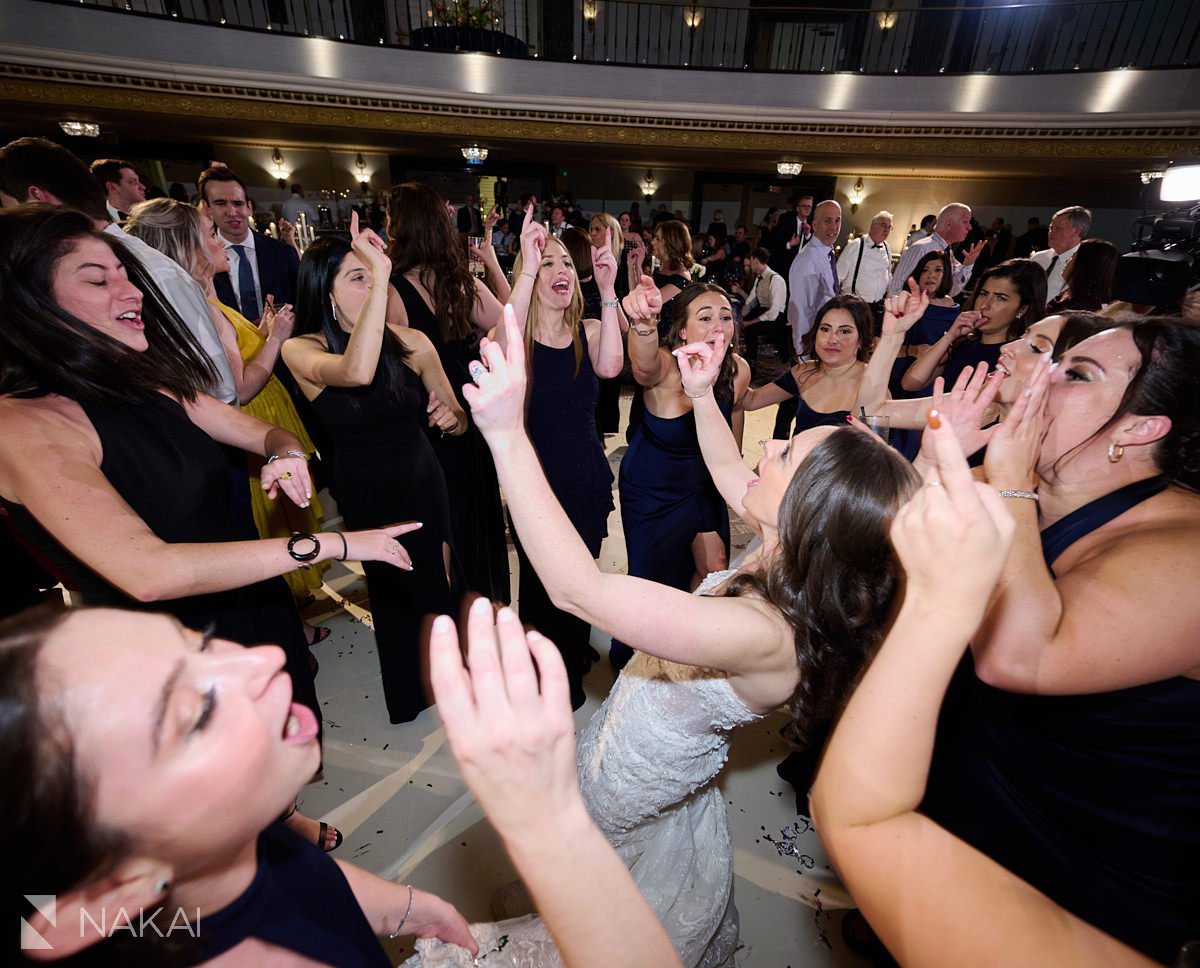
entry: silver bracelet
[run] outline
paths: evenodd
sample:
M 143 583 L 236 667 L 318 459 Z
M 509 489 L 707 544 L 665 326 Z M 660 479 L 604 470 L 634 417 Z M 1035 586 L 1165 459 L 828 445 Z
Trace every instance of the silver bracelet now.
M 614 298 L 610 300 L 602 300 L 601 304 L 603 308 L 617 308 L 620 304 L 619 300 Z
M 537 273 L 523 272 L 522 271 L 521 276 L 530 278 L 536 280 L 537 276 Z
M 406 911 L 401 921 L 395 930 L 389 935 L 389 939 L 393 940 L 399 936 L 403 927 L 411 913 L 413 902 L 413 888 L 411 884 L 408 887 L 408 901 Z
M 693 394 L 684 387 L 683 389 L 686 396 L 692 399 L 700 399 L 712 392 L 712 387 L 711 385 L 702 392 L 698 394 Z
M 1000 497 L 1005 498 L 1015 498 L 1032 500 L 1036 502 L 1040 500 L 1039 496 L 1036 492 L 1024 490 L 1017 490 L 1003 489 L 998 492 Z
M 286 457 L 291 457 L 305 460 L 306 462 L 310 459 L 307 454 L 293 450 L 287 450 L 284 455 L 274 454 L 267 459 L 267 465 L 279 459 L 283 459 Z

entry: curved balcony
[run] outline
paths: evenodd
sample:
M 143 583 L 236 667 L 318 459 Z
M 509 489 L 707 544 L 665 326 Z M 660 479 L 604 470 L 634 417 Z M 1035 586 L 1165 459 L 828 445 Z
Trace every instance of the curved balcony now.
M 850 0 L 819 6 L 746 3 L 722 5 L 634 0 L 77 0 L 42 0 L 178 21 L 379 46 L 448 51 L 472 51 L 582 63 L 811 74 L 839 72 L 920 76 L 977 73 L 1015 74 L 1190 66 L 1200 61 L 1200 3 L 1163 0 L 1021 0 L 1017 2 Z

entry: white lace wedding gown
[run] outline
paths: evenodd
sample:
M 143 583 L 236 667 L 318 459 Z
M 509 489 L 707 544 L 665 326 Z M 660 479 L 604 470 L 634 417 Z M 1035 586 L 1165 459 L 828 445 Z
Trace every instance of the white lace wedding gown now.
M 579 739 L 578 759 L 581 787 L 589 813 L 630 869 L 636 883 L 662 923 L 687 968 L 731 967 L 738 938 L 738 917 L 733 902 L 732 846 L 725 805 L 714 781 L 727 760 L 729 731 L 758 718 L 736 695 L 722 672 L 668 663 L 638 652 L 619 676 L 614 687 Z M 562 968 L 563 963 L 543 922 L 532 916 L 503 922 L 471 925 L 480 947 L 479 965 L 510 965 L 516 968 Z M 418 941 L 418 954 L 404 963 L 404 968 L 437 968 L 474 964 L 465 950 L 435 941 Z M 707 595 L 725 581 L 734 571 L 711 573 L 695 592 Z

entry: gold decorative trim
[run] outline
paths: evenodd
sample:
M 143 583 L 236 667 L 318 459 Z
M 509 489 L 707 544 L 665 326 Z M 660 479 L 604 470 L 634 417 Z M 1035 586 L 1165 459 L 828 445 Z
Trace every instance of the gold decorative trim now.
M 0 77 L 9 79 L 0 91 L 0 101 L 52 104 L 76 108 L 364 129 L 368 130 L 509 138 L 518 123 L 523 139 L 725 150 L 736 148 L 781 152 L 794 150 L 796 137 L 803 136 L 806 152 L 835 154 L 868 151 L 918 155 L 936 154 L 939 140 L 954 139 L 954 154 L 990 157 L 1093 158 L 1200 157 L 1200 126 L 1077 128 L 882 126 L 729 121 L 638 116 L 619 118 L 598 114 L 524 110 L 520 108 L 448 105 L 366 97 L 203 84 L 0 63 Z

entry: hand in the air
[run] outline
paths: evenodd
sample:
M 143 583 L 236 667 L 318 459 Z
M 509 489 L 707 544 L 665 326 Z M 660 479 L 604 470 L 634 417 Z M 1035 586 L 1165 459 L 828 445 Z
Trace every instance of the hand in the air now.
M 376 233 L 368 228 L 359 230 L 358 212 L 352 212 L 351 216 L 350 229 L 352 249 L 372 271 L 373 281 L 385 280 L 390 276 L 391 263 L 386 253 L 385 245 Z
M 609 299 L 615 298 L 615 282 L 618 269 L 616 260 L 612 252 L 611 241 L 611 229 L 607 228 L 604 231 L 604 242 L 602 246 L 592 248 L 592 259 L 594 275 L 594 279 L 600 291 L 602 298 Z
M 693 396 L 700 396 L 716 383 L 727 348 L 725 335 L 723 330 L 717 332 L 713 347 L 706 342 L 696 342 L 685 345 L 673 351 L 677 361 L 685 391 Z
M 463 393 L 471 410 L 476 425 L 490 444 L 509 433 L 523 430 L 525 417 L 526 372 L 524 339 L 515 317 L 511 304 L 505 304 L 502 324 L 505 329 L 505 349 L 503 353 L 499 344 L 486 338 L 480 343 L 481 365 L 471 365 L 474 384 L 464 384 Z
M 904 334 L 923 317 L 929 305 L 929 297 L 917 284 L 915 280 L 909 279 L 907 292 L 903 290 L 884 299 L 884 312 L 881 329 L 881 335 Z
M 650 321 L 655 319 L 661 311 L 663 301 L 661 293 L 650 276 L 642 275 L 638 286 L 625 297 L 622 302 L 622 307 L 628 319 L 640 321 Z

